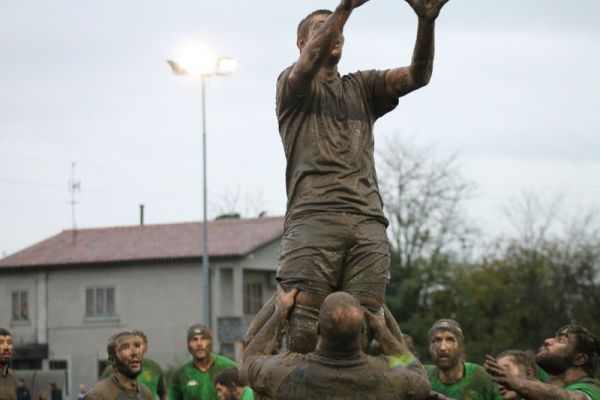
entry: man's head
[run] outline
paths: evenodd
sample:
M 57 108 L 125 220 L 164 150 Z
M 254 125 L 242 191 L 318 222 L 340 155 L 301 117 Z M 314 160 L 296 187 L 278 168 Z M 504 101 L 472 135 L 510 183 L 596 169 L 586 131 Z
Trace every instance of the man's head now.
M 56 383 L 52 383 L 54 382 L 50 383 L 49 384 L 49 388 L 52 392 L 53 391 L 57 389 L 57 387 Z
M 196 324 L 188 328 L 187 335 L 188 350 L 196 362 L 200 362 L 207 358 L 212 358 L 212 333 L 206 325 L 202 324 Z
M 225 369 L 218 374 L 215 379 L 215 385 L 218 396 L 220 400 L 241 400 L 243 392 L 245 388 L 245 384 L 240 377 L 238 369 L 234 367 Z
M 360 344 L 360 337 L 364 327 L 364 312 L 359 302 L 353 297 L 347 293 L 343 292 L 336 292 L 327 296 L 323 302 L 320 309 L 317 325 L 317 330 L 320 336 L 319 341 L 322 344 L 326 344 L 340 350 L 346 349 L 350 349 Z
M 440 370 L 448 370 L 457 366 L 462 360 L 464 352 L 464 337 L 462 331 L 458 322 L 451 319 L 440 319 L 434 323 L 428 334 L 429 342 L 429 353 L 432 360 Z
M 535 358 L 536 363 L 550 375 L 559 375 L 571 368 L 580 368 L 590 376 L 594 375 L 598 364 L 600 348 L 600 343 L 597 337 L 591 333 L 588 329 L 574 324 L 570 324 L 562 327 L 556 332 L 553 338 L 546 339 L 540 348 Z
M 13 348 L 12 336 L 10 332 L 4 328 L 0 328 L 0 366 L 7 366 L 12 358 Z
M 536 369 L 533 354 L 524 351 L 516 350 L 508 350 L 499 354 L 496 358 L 499 365 L 512 375 L 520 378 L 534 380 Z M 505 390 L 501 387 L 501 393 L 504 400 L 515 400 L 521 398 L 516 392 Z
M 21 378 L 19 378 L 18 380 L 18 384 L 17 382 L 19 388 L 23 388 L 25 385 L 25 383 L 23 379 Z
M 320 9 L 315 11 L 314 11 L 305 17 L 299 24 L 297 30 L 297 46 L 301 52 L 306 44 L 318 29 L 332 13 L 332 11 L 324 9 Z M 336 64 L 341 57 L 344 40 L 343 34 L 341 34 L 337 42 L 332 50 L 331 56 L 329 58 L 329 62 Z
M 107 345 L 108 361 L 112 364 L 114 371 L 120 373 L 129 378 L 134 379 L 141 373 L 143 358 L 144 355 L 143 350 L 144 345 L 142 339 L 139 335 L 126 331 L 113 335 L 109 340 Z
M 79 387 L 79 393 L 85 394 L 86 392 L 87 394 L 87 388 L 84 384 L 80 384 Z

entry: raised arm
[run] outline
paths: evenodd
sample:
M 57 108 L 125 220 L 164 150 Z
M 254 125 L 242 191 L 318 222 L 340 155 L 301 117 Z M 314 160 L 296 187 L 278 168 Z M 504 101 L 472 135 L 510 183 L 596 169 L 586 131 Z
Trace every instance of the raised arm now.
M 309 33 L 304 37 L 298 37 L 297 44 L 300 50 L 300 55 L 298 60 L 294 65 L 289 76 L 289 82 L 290 86 L 296 93 L 301 94 L 306 92 L 310 87 L 311 82 L 316 76 L 322 66 L 325 65 L 336 45 L 340 45 L 340 52 L 343 41 L 343 28 L 353 10 L 358 7 L 367 2 L 369 0 L 342 0 L 332 14 L 322 20 L 316 19 L 309 27 Z
M 400 372 L 404 373 L 408 372 L 421 379 L 428 380 L 427 375 L 422 365 L 419 361 L 408 349 L 403 342 L 401 337 L 397 337 L 389 330 L 383 311 L 375 315 L 365 310 L 365 315 L 368 320 L 370 327 L 373 329 L 374 337 L 382 346 L 383 354 L 387 356 L 390 363 L 390 367 Z
M 418 23 L 417 36 L 411 64 L 410 66 L 393 69 L 389 70 L 386 76 L 386 88 L 389 95 L 399 97 L 428 84 L 432 74 L 435 45 L 434 47 L 434 35 L 435 21 L 439 14 L 442 7 L 448 0 L 406 0 L 418 16 Z
M 590 400 L 583 392 L 572 390 L 566 390 L 548 383 L 516 377 L 507 371 L 492 357 L 488 355 L 484 364 L 485 370 L 492 376 L 492 380 L 507 389 L 515 392 L 525 399 L 534 400 Z
M 272 354 L 274 348 L 276 344 L 278 336 L 289 313 L 294 305 L 298 289 L 293 289 L 286 293 L 282 286 L 277 284 L 277 293 L 275 309 L 268 320 L 249 342 L 244 352 L 242 365 L 240 369 L 241 376 L 247 376 L 247 370 L 252 361 L 258 357 Z

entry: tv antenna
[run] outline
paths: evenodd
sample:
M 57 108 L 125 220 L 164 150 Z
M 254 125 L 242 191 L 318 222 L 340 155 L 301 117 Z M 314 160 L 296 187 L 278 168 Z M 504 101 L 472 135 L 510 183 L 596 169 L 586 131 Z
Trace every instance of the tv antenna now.
M 75 179 L 75 171 L 76 163 L 72 161 L 71 166 L 71 178 L 68 183 L 68 189 L 71 194 L 71 200 L 67 203 L 71 204 L 72 218 L 72 228 L 74 232 L 76 229 L 75 208 L 75 205 L 79 203 L 76 199 L 76 194 L 81 192 L 81 181 Z

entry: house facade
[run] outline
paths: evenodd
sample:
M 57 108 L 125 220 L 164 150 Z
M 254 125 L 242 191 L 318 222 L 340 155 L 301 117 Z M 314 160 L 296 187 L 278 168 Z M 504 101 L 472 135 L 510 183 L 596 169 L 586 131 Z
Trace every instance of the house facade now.
M 118 331 L 138 329 L 145 332 L 149 342 L 148 356 L 169 369 L 187 359 L 186 329 L 194 323 L 208 323 L 203 320 L 202 223 L 183 223 L 126 227 L 71 230 L 63 232 L 0 261 L 0 325 L 11 330 L 15 344 L 14 368 L 18 369 L 43 370 L 65 370 L 67 377 L 67 392 L 73 394 L 80 383 L 92 385 L 106 365 L 106 344 L 109 337 Z M 275 274 L 279 245 L 283 229 L 283 218 L 214 220 L 208 223 L 208 235 L 211 284 L 211 325 L 214 337 L 214 351 L 240 360 L 243 336 L 253 316 L 275 291 Z

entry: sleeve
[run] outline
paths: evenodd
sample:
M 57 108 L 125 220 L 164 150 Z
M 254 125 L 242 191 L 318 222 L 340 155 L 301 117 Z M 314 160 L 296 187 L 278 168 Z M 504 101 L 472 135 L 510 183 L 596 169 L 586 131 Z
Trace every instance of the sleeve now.
M 355 74 L 359 79 L 365 93 L 369 107 L 373 115 L 376 119 L 395 109 L 399 102 L 399 97 L 391 96 L 387 93 L 386 86 L 386 75 L 389 70 L 370 70 L 366 71 L 360 71 Z
M 303 100 L 307 94 L 298 94 L 293 91 L 289 84 L 289 75 L 293 67 L 293 64 L 280 74 L 277 80 L 276 93 L 276 112 L 278 117 L 284 114 Z

